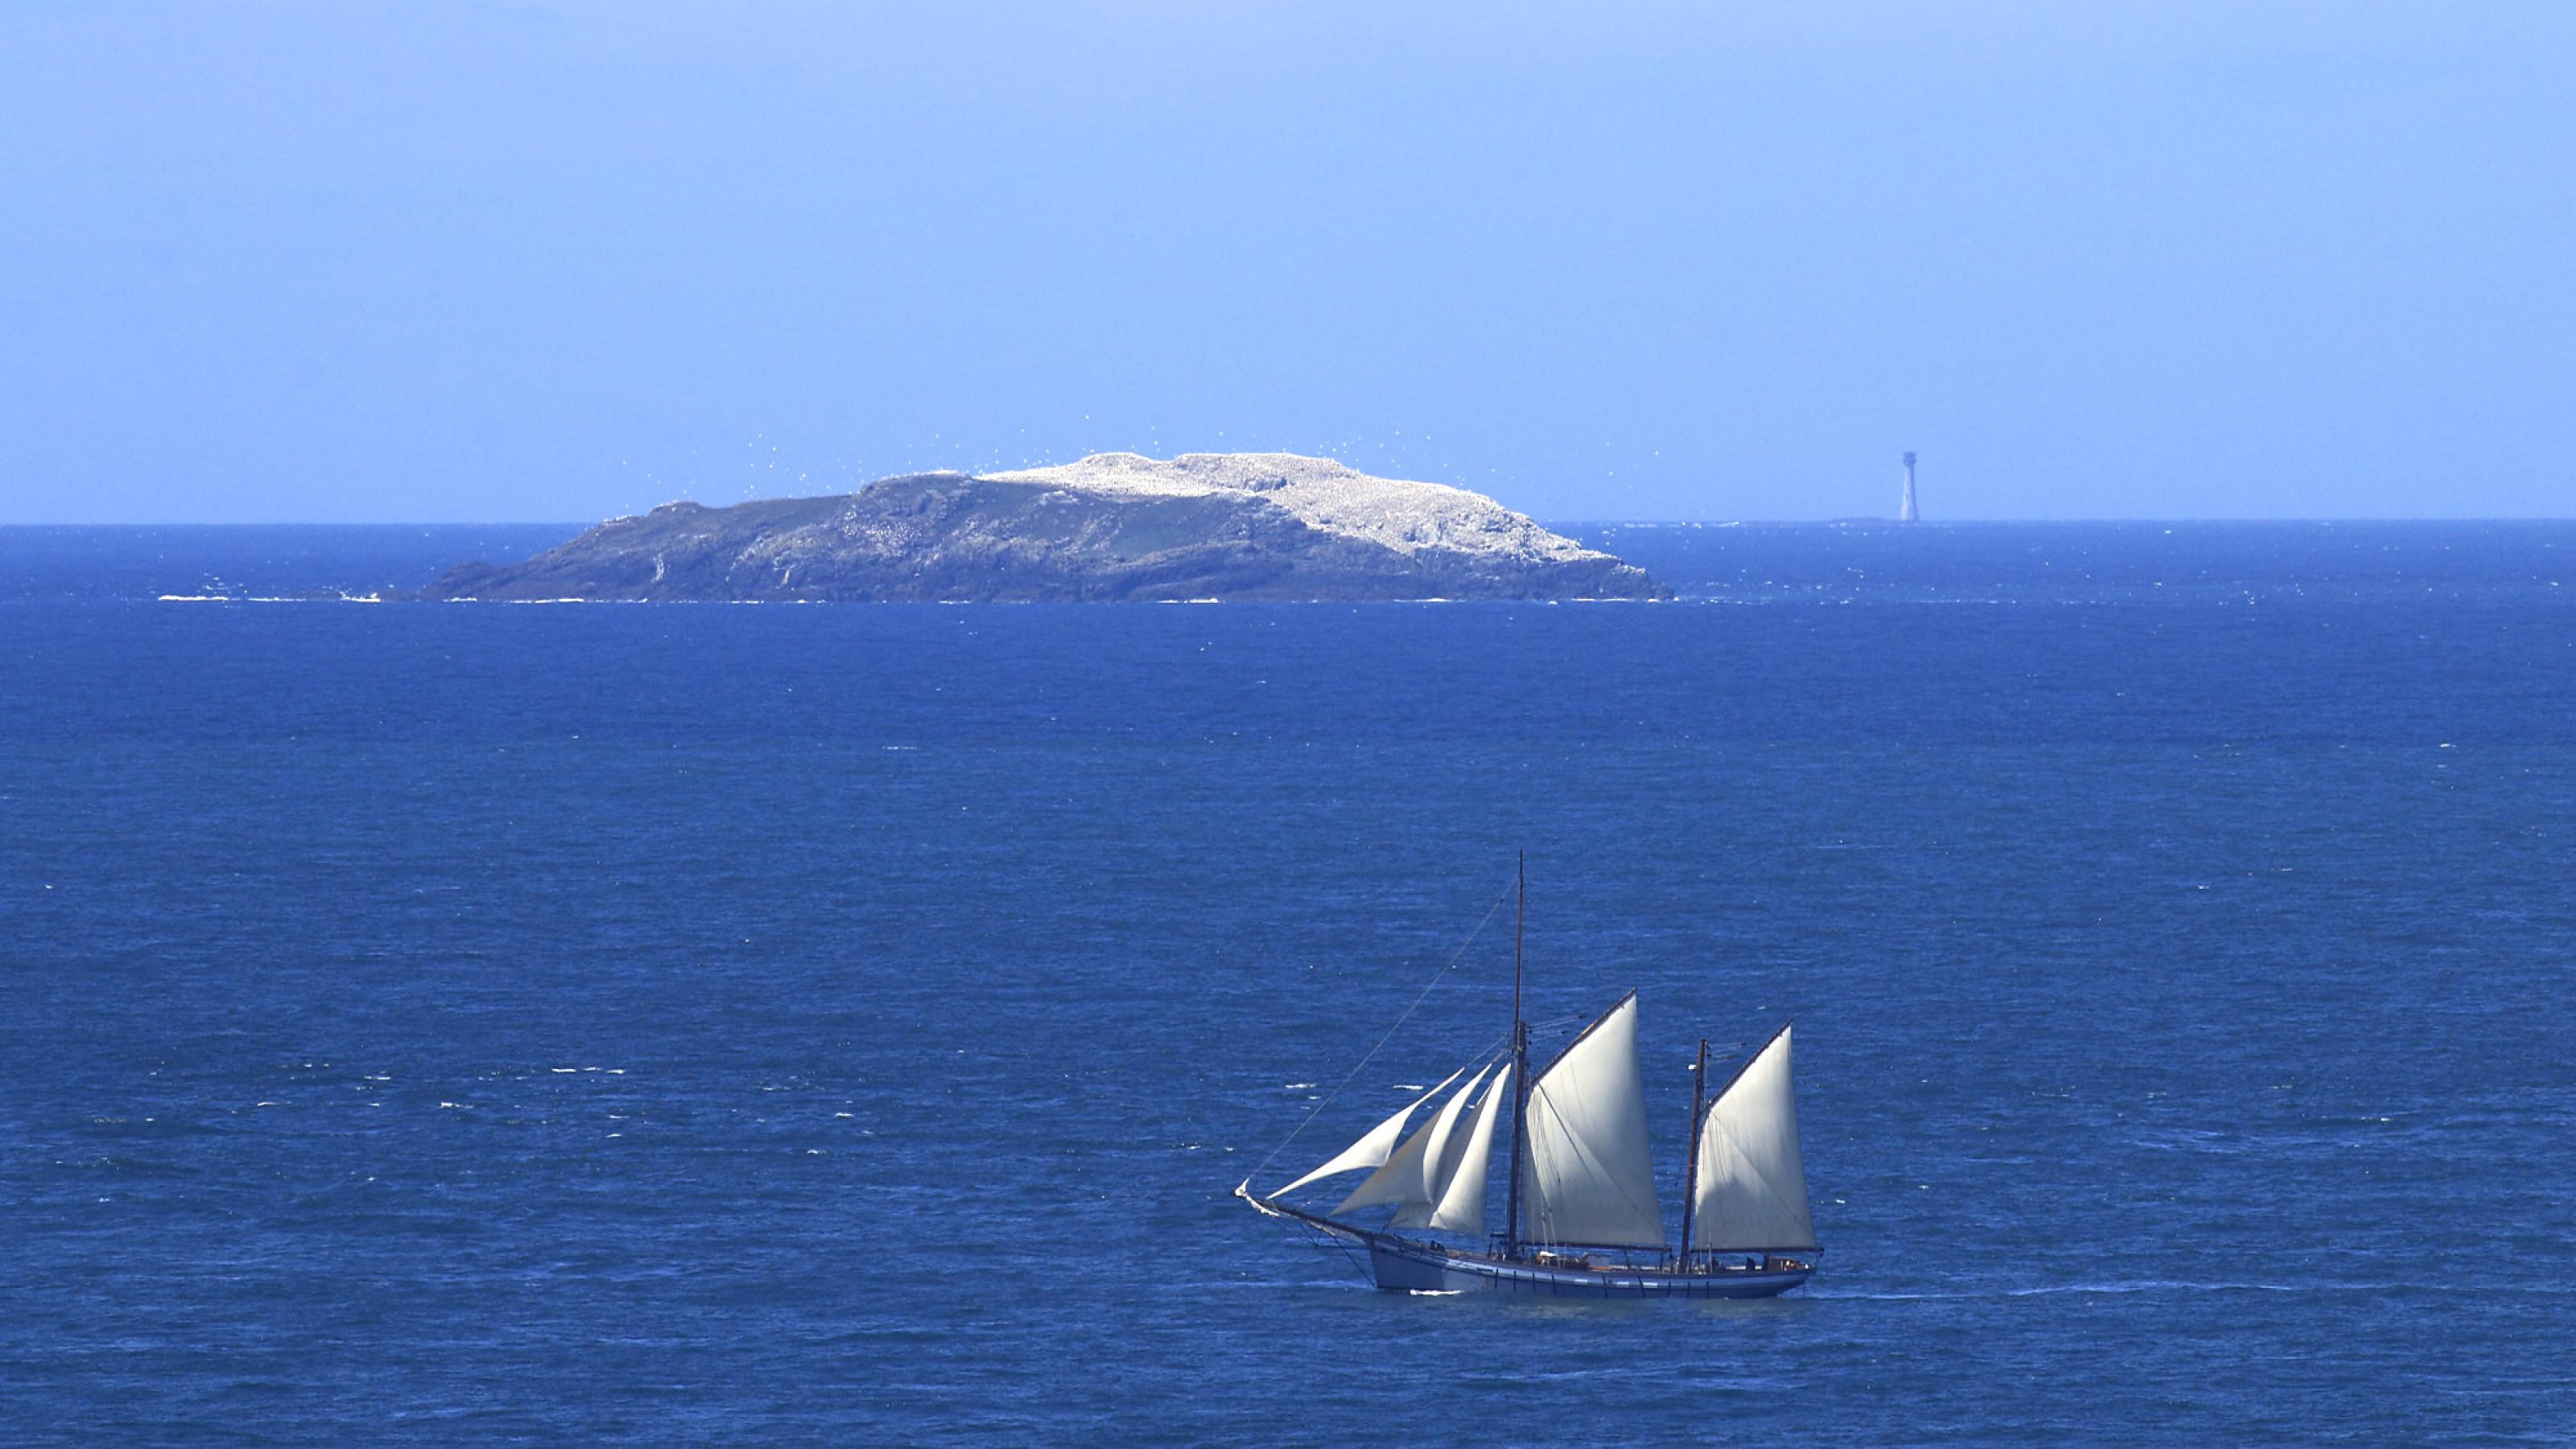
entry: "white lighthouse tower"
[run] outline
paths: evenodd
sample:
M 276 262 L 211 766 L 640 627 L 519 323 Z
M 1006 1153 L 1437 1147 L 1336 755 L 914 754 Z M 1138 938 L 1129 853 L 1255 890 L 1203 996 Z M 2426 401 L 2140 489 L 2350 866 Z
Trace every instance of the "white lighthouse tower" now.
M 1916 496 L 1915 475 L 1916 452 L 1908 451 L 1903 454 L 1903 487 L 1899 518 L 1901 523 L 1913 523 L 1919 521 Z

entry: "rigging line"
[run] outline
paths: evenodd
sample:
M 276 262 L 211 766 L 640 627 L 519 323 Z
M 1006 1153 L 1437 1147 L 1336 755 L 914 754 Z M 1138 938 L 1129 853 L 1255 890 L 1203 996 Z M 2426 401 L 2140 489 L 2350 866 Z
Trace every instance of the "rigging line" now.
M 1364 1284 L 1374 1285 L 1374 1276 L 1353 1250 L 1351 1244 L 1333 1235 L 1324 1233 L 1308 1225 L 1310 1232 L 1325 1239 L 1338 1251 Z
M 1324 1232 L 1310 1224 L 1301 1222 L 1292 1225 L 1283 1223 L 1282 1228 L 1303 1241 L 1312 1240 L 1310 1246 L 1335 1249 L 1341 1255 L 1363 1283 L 1373 1283 L 1373 1279 L 1366 1267 L 1350 1250 L 1350 1246 L 1335 1235 Z
M 1494 903 L 1422 991 L 1336 1087 L 1326 1094 L 1275 1148 L 1256 1165 L 1252 1175 L 1257 1177 L 1347 1087 L 1455 966 L 1504 904 L 1511 900 L 1512 894 L 1508 889 Z
M 1301 1235 L 1301 1241 L 1312 1239 L 1312 1246 L 1333 1248 L 1341 1255 L 1363 1283 L 1373 1284 L 1373 1279 L 1366 1266 L 1352 1252 L 1349 1244 L 1336 1235 L 1324 1232 L 1311 1224 L 1300 1221 L 1291 1226 L 1283 1223 L 1282 1227 L 1293 1235 Z

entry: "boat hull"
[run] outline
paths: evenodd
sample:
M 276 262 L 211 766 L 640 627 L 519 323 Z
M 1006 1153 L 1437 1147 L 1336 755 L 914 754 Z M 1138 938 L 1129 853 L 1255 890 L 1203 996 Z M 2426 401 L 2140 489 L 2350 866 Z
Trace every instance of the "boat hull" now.
M 1668 1270 L 1563 1266 L 1474 1254 L 1432 1243 L 1364 1229 L 1251 1194 L 1247 1180 L 1234 1194 L 1265 1215 L 1301 1222 L 1329 1236 L 1367 1248 L 1373 1279 L 1381 1290 L 1426 1293 L 1497 1293 L 1534 1297 L 1602 1300 L 1749 1299 L 1774 1297 L 1806 1282 L 1814 1266 L 1681 1273 Z
M 1492 1292 L 1521 1296 L 1592 1300 L 1744 1299 L 1773 1297 L 1806 1282 L 1813 1269 L 1726 1271 L 1692 1273 L 1646 1270 L 1553 1267 L 1445 1251 L 1437 1246 L 1374 1236 L 1367 1241 L 1374 1280 L 1382 1290 L 1434 1293 Z

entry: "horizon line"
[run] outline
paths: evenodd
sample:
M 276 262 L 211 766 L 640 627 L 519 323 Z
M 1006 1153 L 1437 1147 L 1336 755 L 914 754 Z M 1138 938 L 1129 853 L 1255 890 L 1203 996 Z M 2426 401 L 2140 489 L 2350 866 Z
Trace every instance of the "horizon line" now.
M 2576 514 L 2425 515 L 2254 515 L 2074 517 L 1972 517 L 1919 519 L 1910 523 L 1886 515 L 1845 515 L 1828 517 L 1620 518 L 1571 515 L 1550 519 L 1533 513 L 1523 515 L 1548 527 L 1678 527 L 1883 525 L 1908 528 L 1941 528 L 1955 526 L 2249 524 L 2355 525 L 2461 523 L 2576 523 Z M 568 528 L 579 531 L 641 514 L 622 514 L 587 522 L 562 519 L 424 519 L 390 520 L 277 519 L 108 521 L 104 520 L 0 520 L 0 529 L 299 528 Z

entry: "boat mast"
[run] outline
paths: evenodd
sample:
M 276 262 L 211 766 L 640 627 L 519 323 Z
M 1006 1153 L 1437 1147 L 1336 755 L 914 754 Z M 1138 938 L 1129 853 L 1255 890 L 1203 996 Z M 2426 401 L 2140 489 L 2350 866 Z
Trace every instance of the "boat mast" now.
M 1700 1129 L 1706 1077 L 1708 1041 L 1703 1037 L 1699 1042 L 1697 1063 L 1694 1070 L 1694 1093 L 1687 1144 L 1685 1190 L 1679 1260 L 1686 1270 L 1689 1263 L 1694 1219 Z
M 1526 906 L 1526 851 L 1521 851 L 1519 861 L 1515 931 L 1515 963 L 1512 1037 L 1514 1058 L 1513 1083 L 1515 1094 L 1513 1125 L 1513 1154 L 1509 1175 L 1505 1257 L 1520 1257 L 1522 1162 L 1527 1150 L 1526 1113 L 1529 1091 L 1527 1064 L 1527 1030 L 1522 1015 L 1522 984 Z

